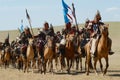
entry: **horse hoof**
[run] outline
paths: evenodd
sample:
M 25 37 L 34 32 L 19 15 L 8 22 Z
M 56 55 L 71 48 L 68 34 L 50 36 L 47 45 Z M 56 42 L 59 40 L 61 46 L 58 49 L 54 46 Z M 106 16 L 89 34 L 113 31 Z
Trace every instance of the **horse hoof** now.
M 70 70 L 67 70 L 67 73 L 70 74 Z
M 86 72 L 86 75 L 89 76 L 89 74 L 90 73 Z
M 95 74 L 98 75 L 98 73 Z

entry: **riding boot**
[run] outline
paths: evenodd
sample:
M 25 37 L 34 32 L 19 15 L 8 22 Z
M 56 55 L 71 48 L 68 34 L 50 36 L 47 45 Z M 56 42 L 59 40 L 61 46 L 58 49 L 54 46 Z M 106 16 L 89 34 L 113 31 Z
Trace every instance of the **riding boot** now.
M 112 44 L 112 40 L 108 37 L 108 43 L 109 51 L 109 55 L 115 54 L 114 53 L 111 48 Z

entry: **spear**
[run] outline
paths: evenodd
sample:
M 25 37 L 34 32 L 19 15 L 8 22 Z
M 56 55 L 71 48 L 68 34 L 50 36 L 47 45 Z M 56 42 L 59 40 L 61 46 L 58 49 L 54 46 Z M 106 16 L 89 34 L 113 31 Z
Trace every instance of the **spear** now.
M 72 3 L 73 13 L 72 13 L 75 19 L 76 29 L 79 30 L 77 20 L 76 16 L 75 11 L 74 3 Z
M 26 11 L 26 16 L 28 20 L 32 33 L 34 36 L 33 28 L 32 30 L 31 20 L 29 15 L 27 11 L 27 8 Z

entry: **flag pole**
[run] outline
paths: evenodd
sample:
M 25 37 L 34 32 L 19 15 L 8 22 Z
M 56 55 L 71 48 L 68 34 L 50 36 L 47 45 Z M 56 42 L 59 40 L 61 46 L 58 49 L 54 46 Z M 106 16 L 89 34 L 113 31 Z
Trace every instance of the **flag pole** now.
M 21 35 L 21 32 L 19 28 L 18 29 L 18 30 Z
M 30 17 L 27 11 L 27 8 L 26 10 L 26 16 L 28 20 L 30 27 L 31 30 L 34 37 L 34 34 L 31 23 Z
M 79 30 L 77 20 L 76 16 L 75 11 L 74 3 L 72 3 L 73 13 L 72 13 L 75 19 L 75 23 L 77 31 Z

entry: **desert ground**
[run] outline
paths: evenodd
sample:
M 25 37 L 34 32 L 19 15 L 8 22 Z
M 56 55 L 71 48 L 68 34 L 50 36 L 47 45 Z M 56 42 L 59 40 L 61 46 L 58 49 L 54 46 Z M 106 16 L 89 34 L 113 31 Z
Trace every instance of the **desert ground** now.
M 96 75 L 92 70 L 89 76 L 86 76 L 84 68 L 84 64 L 85 60 L 84 57 L 82 62 L 83 66 L 83 70 L 81 72 L 80 70 L 76 71 L 75 69 L 72 69 L 70 74 L 67 74 L 67 72 L 62 72 L 54 70 L 54 71 L 53 75 L 52 73 L 48 73 L 44 75 L 44 74 L 37 73 L 36 70 L 34 73 L 30 72 L 29 73 L 25 73 L 21 71 L 18 71 L 18 70 L 11 67 L 6 69 L 2 68 L 0 68 L 0 80 L 120 80 L 120 61 L 119 63 L 120 59 L 120 35 L 119 37 L 120 31 L 120 22 L 106 22 L 110 24 L 109 29 L 109 35 L 113 42 L 112 43 L 112 49 L 115 53 L 113 55 L 109 55 L 109 66 L 107 74 L 104 77 L 100 71 L 99 62 L 97 65 L 98 75 Z M 0 41 L 2 41 L 3 43 L 3 41 L 7 35 L 8 33 L 9 32 L 10 38 L 11 41 L 16 39 L 14 38 L 19 35 L 19 32 L 17 31 L 4 31 L 0 31 Z M 59 29 L 57 28 L 59 27 L 55 27 L 55 31 L 56 30 L 60 30 L 60 26 Z M 37 32 L 37 30 L 34 30 L 34 32 Z M 102 60 L 104 64 L 105 66 L 104 60 Z M 80 25 L 80 27 L 82 26 L 84 25 Z

